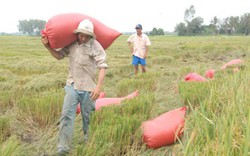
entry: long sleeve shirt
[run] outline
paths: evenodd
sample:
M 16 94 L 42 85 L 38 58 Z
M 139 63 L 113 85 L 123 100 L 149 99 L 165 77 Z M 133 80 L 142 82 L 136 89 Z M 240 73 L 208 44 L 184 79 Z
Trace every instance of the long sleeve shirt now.
M 64 57 L 69 57 L 69 74 L 67 80 L 67 85 L 69 85 L 74 82 L 74 88 L 78 90 L 88 91 L 92 91 L 96 86 L 96 69 L 104 68 L 108 67 L 106 63 L 106 54 L 104 50 L 98 41 L 94 39 L 90 39 L 87 43 L 79 45 L 78 46 L 78 42 L 75 42 L 59 51 L 63 58 Z

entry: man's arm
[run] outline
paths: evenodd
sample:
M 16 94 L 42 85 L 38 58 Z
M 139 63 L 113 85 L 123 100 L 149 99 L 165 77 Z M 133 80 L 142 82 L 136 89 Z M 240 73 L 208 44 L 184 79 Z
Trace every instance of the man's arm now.
M 50 52 L 52 56 L 58 60 L 62 59 L 62 57 L 60 53 L 54 49 L 53 50 L 50 46 L 49 48 L 49 42 L 47 37 L 46 36 L 42 36 L 42 42 L 46 49 Z
M 106 68 L 100 68 L 99 71 L 98 79 L 97 84 L 95 88 L 92 92 L 91 94 L 91 98 L 92 100 L 96 100 L 98 98 L 101 91 L 101 88 L 104 81 L 106 70 Z
M 133 53 L 134 49 L 133 51 L 133 46 L 131 42 L 127 42 L 131 53 L 133 54 Z
M 145 49 L 144 59 L 146 59 L 148 55 L 148 52 L 149 46 L 146 46 Z

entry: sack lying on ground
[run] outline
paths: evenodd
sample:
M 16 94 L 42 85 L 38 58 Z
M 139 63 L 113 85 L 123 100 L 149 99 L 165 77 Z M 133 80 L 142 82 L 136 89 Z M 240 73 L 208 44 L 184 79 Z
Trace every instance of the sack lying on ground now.
M 206 72 L 205 74 L 207 78 L 213 79 L 214 78 L 215 70 L 211 69 L 207 71 Z
M 189 74 L 185 76 L 184 80 L 187 81 L 196 81 L 200 82 L 207 81 L 205 78 L 200 75 L 196 73 L 189 73 Z
M 139 95 L 139 91 L 137 90 L 132 93 L 124 97 L 118 98 L 104 98 L 98 99 L 96 100 L 95 109 L 97 110 L 101 109 L 101 107 L 111 106 L 112 105 L 116 105 L 120 104 L 123 100 L 130 99 L 137 97 Z
M 124 97 L 110 98 L 100 97 L 101 95 L 101 93 L 98 99 L 96 101 L 95 106 L 95 110 L 99 110 L 103 107 L 109 106 L 116 105 L 120 104 L 123 100 L 131 99 L 137 97 L 139 95 L 139 91 L 137 90 L 132 93 Z M 79 114 L 81 112 L 80 105 L 81 104 L 78 104 L 77 109 L 77 114 Z
M 186 108 L 185 106 L 180 108 L 172 110 L 161 115 L 151 120 L 146 121 L 142 123 L 143 137 L 143 141 L 148 146 L 146 147 L 155 149 L 159 148 L 163 146 L 170 145 L 176 142 L 178 137 L 179 139 L 182 135 L 185 121 L 184 118 L 186 114 Z
M 222 66 L 221 69 L 225 69 L 230 66 L 238 64 L 245 62 L 244 61 L 240 59 L 236 59 L 232 60 Z

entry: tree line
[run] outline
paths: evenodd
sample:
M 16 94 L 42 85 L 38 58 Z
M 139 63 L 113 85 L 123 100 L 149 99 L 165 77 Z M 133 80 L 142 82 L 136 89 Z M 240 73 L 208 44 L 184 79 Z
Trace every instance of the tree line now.
M 240 34 L 249 35 L 250 31 L 250 13 L 246 13 L 243 15 L 239 17 L 240 16 L 233 16 L 222 19 L 220 19 L 215 16 L 211 21 L 209 25 L 203 25 L 204 21 L 202 17 L 195 17 L 195 9 L 193 5 L 191 5 L 190 8 L 185 10 L 184 21 L 176 25 L 175 30 L 179 36 L 190 36 L 197 35 L 224 34 L 229 35 L 236 34 Z
M 17 27 L 18 27 L 19 32 L 20 32 L 27 35 L 34 36 L 39 36 L 42 29 L 43 30 L 45 28 L 46 22 L 47 21 L 35 19 L 31 19 L 29 20 L 19 20 L 19 23 Z
M 233 16 L 222 19 L 217 18 L 216 16 L 211 20 L 209 25 L 204 25 L 204 20 L 201 16 L 195 17 L 195 8 L 192 4 L 187 10 L 186 8 L 184 16 L 184 21 L 179 23 L 175 27 L 175 31 L 173 31 L 179 35 L 177 36 L 184 36 L 205 35 L 209 35 L 226 34 L 224 35 L 240 34 L 249 35 L 250 31 L 250 13 L 246 13 L 243 15 L 239 17 L 240 16 Z M 35 36 L 39 36 L 41 31 L 42 30 L 43 30 L 46 24 L 46 21 L 35 19 L 32 19 L 28 20 L 19 20 L 18 28 L 19 32 L 20 32 L 27 35 Z M 148 34 L 152 36 L 157 35 L 164 35 L 164 30 L 161 28 L 153 28 Z

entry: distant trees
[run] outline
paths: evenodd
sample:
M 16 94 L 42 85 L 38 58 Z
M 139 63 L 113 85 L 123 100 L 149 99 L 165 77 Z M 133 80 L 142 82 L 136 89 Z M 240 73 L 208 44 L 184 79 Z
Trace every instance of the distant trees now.
M 193 5 L 191 5 L 190 8 L 185 10 L 184 19 L 188 24 L 194 17 L 195 13 L 195 9 Z
M 185 23 L 182 22 L 180 23 L 177 25 L 176 24 L 175 30 L 178 34 L 178 36 L 186 36 L 187 32 L 187 29 Z
M 18 27 L 19 32 L 23 32 L 22 33 L 34 36 L 36 36 L 40 35 L 40 31 L 44 29 L 46 22 L 46 21 L 35 19 L 32 19 L 28 20 L 19 20 L 19 23 L 17 27 Z
M 210 27 L 216 35 L 217 33 L 218 35 L 219 27 L 219 20 L 216 16 L 211 20 L 210 24 L 211 22 Z
M 158 28 L 153 28 L 153 30 L 149 32 L 149 35 L 153 36 L 158 35 L 164 35 L 164 30 L 162 28 L 156 29 Z
M 235 16 L 228 17 L 223 19 L 219 19 L 215 16 L 211 21 L 209 25 L 203 25 L 204 20 L 200 17 L 195 17 L 195 9 L 193 5 L 191 5 L 190 8 L 185 10 L 184 19 L 185 22 L 181 22 L 175 26 L 175 32 L 180 36 L 203 35 L 212 34 L 224 34 L 228 35 L 235 34 L 242 34 L 249 35 L 250 33 L 250 13 L 245 14 L 241 17 Z
M 239 31 L 242 33 L 246 35 L 249 35 L 250 33 L 250 13 L 248 13 L 244 14 L 243 16 L 241 16 L 239 24 Z
M 201 34 L 203 30 L 203 29 L 202 25 L 204 21 L 203 18 L 199 17 L 195 17 L 195 8 L 192 4 L 190 7 L 190 8 L 185 10 L 184 19 L 186 23 L 184 23 L 182 22 L 175 27 L 175 31 L 177 32 L 179 36 L 188 36 L 196 34 Z

